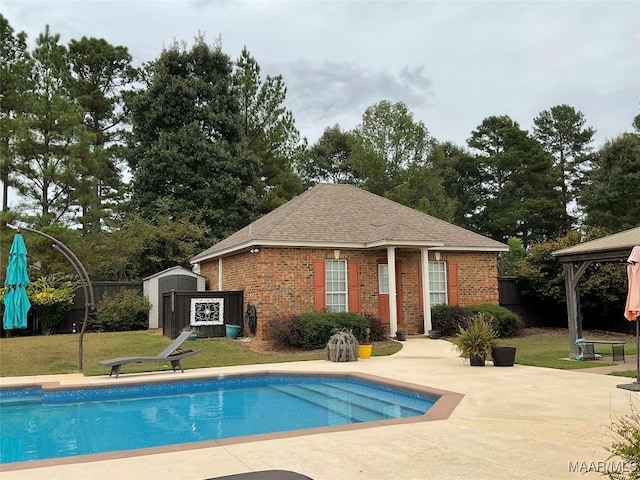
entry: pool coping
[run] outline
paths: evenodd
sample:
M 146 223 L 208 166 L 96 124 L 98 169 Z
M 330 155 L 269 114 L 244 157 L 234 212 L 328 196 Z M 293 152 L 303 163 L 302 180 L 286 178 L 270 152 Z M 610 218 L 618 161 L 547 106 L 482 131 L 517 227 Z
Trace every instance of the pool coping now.
M 102 461 L 168 453 L 248 443 L 260 441 L 366 429 L 376 427 L 433 421 L 446 420 L 465 396 L 464 394 L 402 381 L 387 377 L 357 372 L 343 372 L 309 371 L 303 372 L 291 370 L 260 370 L 247 372 L 232 372 L 202 376 L 197 379 L 231 378 L 266 375 L 327 376 L 325 377 L 358 379 L 419 393 L 431 397 L 437 397 L 436 401 L 423 415 L 396 419 L 389 419 L 336 426 L 321 427 L 228 438 L 137 449 L 67 457 L 0 464 L 0 472 Z M 113 387 L 114 385 L 127 386 L 142 386 L 157 383 L 182 383 L 195 380 L 193 377 L 174 379 L 148 377 L 143 380 L 137 378 L 127 382 L 122 379 L 102 383 L 69 385 L 58 382 L 37 382 L 0 386 L 0 390 L 22 389 L 32 387 L 39 387 L 44 391 L 97 389 Z

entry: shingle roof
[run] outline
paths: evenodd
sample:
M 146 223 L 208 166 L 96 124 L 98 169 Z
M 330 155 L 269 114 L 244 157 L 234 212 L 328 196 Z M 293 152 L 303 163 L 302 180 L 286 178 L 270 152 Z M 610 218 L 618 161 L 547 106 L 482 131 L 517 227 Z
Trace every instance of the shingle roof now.
M 625 259 L 629 254 L 634 246 L 640 245 L 640 226 L 620 232 L 570 247 L 552 252 L 552 255 L 557 257 L 562 262 L 579 261 L 583 260 L 604 261 L 615 261 Z
M 191 259 L 192 263 L 230 253 L 237 250 L 258 246 L 322 247 L 331 248 L 376 248 L 391 246 L 435 247 L 439 250 L 482 251 L 505 251 L 509 248 L 501 243 L 353 186 L 340 184 L 319 184 L 201 253 Z

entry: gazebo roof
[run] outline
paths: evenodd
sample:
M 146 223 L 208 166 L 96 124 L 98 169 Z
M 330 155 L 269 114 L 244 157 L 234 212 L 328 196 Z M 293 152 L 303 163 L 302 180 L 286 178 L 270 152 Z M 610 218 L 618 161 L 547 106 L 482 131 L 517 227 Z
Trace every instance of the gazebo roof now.
M 640 245 L 640 226 L 634 228 L 604 237 L 552 252 L 552 255 L 558 258 L 561 263 L 576 262 L 587 260 L 602 262 L 626 261 L 634 246 Z

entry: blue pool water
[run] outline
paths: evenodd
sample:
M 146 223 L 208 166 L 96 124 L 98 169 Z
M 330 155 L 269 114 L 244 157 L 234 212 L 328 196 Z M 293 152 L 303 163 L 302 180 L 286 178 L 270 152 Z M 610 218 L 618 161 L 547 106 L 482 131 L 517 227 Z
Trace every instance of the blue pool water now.
M 438 398 L 415 392 L 396 389 L 380 384 L 347 377 L 273 375 L 260 375 L 196 380 L 180 382 L 71 390 L 42 390 L 38 388 L 0 390 L 0 463 L 7 463 L 127 450 L 277 432 L 423 415 Z

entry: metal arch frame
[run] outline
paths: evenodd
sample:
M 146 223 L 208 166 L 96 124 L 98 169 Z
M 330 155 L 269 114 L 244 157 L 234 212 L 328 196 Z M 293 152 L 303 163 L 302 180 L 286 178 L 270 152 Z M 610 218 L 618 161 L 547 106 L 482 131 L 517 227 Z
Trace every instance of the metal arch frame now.
M 81 280 L 85 298 L 85 309 L 83 324 L 79 336 L 79 347 L 78 368 L 81 373 L 83 370 L 83 340 L 90 312 L 95 309 L 95 302 L 93 289 L 90 278 L 83 265 L 74 253 L 60 241 L 44 232 L 27 227 L 18 227 L 8 226 L 14 228 L 19 234 L 22 230 L 42 236 L 52 241 L 53 243 L 52 247 L 61 253 L 73 266 Z

